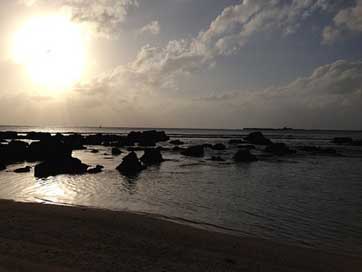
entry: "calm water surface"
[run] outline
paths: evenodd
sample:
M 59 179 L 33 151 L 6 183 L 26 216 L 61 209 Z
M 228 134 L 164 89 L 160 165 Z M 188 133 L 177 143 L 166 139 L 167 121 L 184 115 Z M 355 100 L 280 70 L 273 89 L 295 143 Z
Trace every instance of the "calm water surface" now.
M 347 253 L 362 254 L 362 147 L 353 147 L 333 146 L 329 141 L 335 136 L 350 136 L 356 139 L 362 139 L 362 132 L 310 131 L 265 131 L 266 135 L 276 141 L 283 141 L 292 146 L 301 145 L 314 145 L 334 147 L 343 155 L 342 157 L 320 156 L 301 153 L 285 157 L 266 157 L 257 162 L 249 164 L 236 164 L 230 159 L 237 149 L 230 145 L 226 151 L 217 151 L 207 150 L 205 158 L 188 158 L 170 151 L 162 152 L 166 161 L 159 166 L 150 167 L 134 178 L 123 177 L 115 169 L 124 155 L 116 157 L 110 156 L 110 147 L 98 146 L 92 148 L 99 149 L 99 153 L 93 154 L 88 150 L 74 151 L 72 155 L 91 165 L 101 164 L 105 166 L 105 172 L 95 175 L 74 176 L 62 175 L 45 179 L 34 179 L 33 173 L 17 174 L 11 171 L 20 166 L 33 164 L 20 164 L 9 166 L 7 171 L 0 173 L 0 198 L 7 199 L 75 205 L 81 205 L 119 210 L 128 210 L 156 214 L 172 219 L 192 221 L 202 227 L 210 225 L 231 230 L 238 234 L 267 238 L 325 249 L 343 251 Z M 176 138 L 182 138 L 187 144 L 223 142 L 227 144 L 228 139 L 245 135 L 249 131 L 235 130 L 187 130 L 173 129 L 166 132 Z M 132 129 L 62 128 L 13 128 L 7 127 L 0 130 L 68 132 L 73 131 L 85 133 L 101 132 L 112 133 L 127 133 Z M 219 155 L 227 160 L 224 162 L 215 162 L 208 160 L 212 155 Z M 257 150 L 256 154 L 262 154 L 261 150 Z

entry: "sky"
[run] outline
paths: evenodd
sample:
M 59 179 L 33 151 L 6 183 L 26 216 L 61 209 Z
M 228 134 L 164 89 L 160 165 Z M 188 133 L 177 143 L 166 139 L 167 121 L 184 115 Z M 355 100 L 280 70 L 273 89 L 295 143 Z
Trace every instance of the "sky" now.
M 123 0 L 1 0 L 0 5 L 0 125 L 154 127 L 209 128 L 284 127 L 319 129 L 362 129 L 362 0 Z

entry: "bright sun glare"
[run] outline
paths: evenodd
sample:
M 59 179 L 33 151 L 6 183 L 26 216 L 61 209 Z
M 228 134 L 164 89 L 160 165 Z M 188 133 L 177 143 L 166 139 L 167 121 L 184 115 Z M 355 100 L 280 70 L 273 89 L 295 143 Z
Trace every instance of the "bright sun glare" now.
M 12 46 L 12 57 L 16 62 L 25 66 L 33 82 L 49 90 L 63 90 L 70 87 L 80 80 L 85 67 L 86 56 L 84 36 L 80 27 L 65 16 L 40 16 L 32 18 L 28 21 L 14 34 Z

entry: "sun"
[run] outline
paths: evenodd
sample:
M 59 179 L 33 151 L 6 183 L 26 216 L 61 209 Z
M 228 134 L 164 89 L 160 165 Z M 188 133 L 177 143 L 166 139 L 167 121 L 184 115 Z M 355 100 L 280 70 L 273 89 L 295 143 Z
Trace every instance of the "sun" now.
M 24 23 L 22 27 L 14 34 L 12 42 L 11 54 L 16 63 L 21 64 L 25 66 L 31 79 L 36 85 L 40 85 L 48 90 L 63 90 L 69 88 L 81 79 L 83 73 L 86 65 L 86 46 L 85 36 L 81 28 L 77 24 L 72 22 L 68 17 L 64 16 L 52 15 L 54 16 L 42 16 L 34 17 Z

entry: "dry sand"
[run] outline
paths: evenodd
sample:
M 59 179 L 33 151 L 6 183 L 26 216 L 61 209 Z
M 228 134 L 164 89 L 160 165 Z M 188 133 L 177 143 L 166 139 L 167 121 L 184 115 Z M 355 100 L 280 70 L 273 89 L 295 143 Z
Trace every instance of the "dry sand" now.
M 362 271 L 362 258 L 338 255 L 305 248 L 301 248 L 258 239 L 237 237 L 225 234 L 202 230 L 147 216 L 129 213 L 76 207 L 66 207 L 40 204 L 18 203 L 10 201 L 0 201 L 0 271 L 276 271 L 280 272 L 287 271 Z

